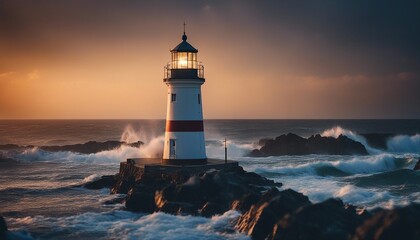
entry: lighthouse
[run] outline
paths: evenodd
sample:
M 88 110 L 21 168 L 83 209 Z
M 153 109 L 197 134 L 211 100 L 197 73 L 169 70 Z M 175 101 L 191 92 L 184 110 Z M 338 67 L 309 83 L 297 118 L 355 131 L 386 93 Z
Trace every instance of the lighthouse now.
M 204 74 L 204 67 L 197 59 L 198 50 L 188 43 L 184 24 L 184 32 L 181 43 L 171 50 L 171 60 L 164 68 L 164 82 L 167 86 L 167 108 L 163 160 L 164 164 L 179 165 L 194 165 L 207 163 L 204 132 L 201 87 L 205 83 Z
M 237 161 L 228 160 L 227 155 L 227 143 L 225 138 L 225 160 L 207 158 L 205 144 L 201 87 L 205 82 L 203 65 L 198 60 L 197 56 L 198 50 L 188 43 L 184 25 L 184 32 L 182 36 L 182 42 L 171 50 L 171 60 L 164 68 L 164 77 L 163 81 L 167 87 L 167 109 L 163 158 L 128 158 L 126 162 L 120 162 L 120 172 L 126 172 L 127 167 L 136 169 L 136 171 L 146 175 L 154 176 L 162 174 L 175 173 L 200 174 L 211 169 L 219 170 L 222 169 L 237 169 L 239 165 Z

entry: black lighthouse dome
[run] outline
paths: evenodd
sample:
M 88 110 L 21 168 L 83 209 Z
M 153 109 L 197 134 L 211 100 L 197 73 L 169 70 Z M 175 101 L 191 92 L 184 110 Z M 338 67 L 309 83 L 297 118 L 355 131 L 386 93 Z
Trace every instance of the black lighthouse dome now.
M 184 33 L 182 37 L 182 42 L 176 46 L 176 47 L 171 50 L 171 52 L 186 52 L 197 53 L 198 51 L 197 49 L 193 47 L 190 43 L 187 42 L 187 37 L 185 33 Z

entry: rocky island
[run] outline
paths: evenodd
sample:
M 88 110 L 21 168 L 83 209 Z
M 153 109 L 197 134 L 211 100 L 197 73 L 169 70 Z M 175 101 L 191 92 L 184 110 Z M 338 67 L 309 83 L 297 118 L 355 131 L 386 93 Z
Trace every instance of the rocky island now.
M 94 153 L 116 149 L 122 146 L 136 147 L 137 148 L 144 144 L 140 141 L 136 142 L 128 143 L 121 141 L 106 141 L 104 142 L 90 141 L 84 143 L 78 144 L 60 145 L 56 145 L 38 146 L 36 147 L 44 151 L 55 152 L 69 151 L 73 152 L 87 154 Z M 16 144 L 5 144 L 0 146 L 0 150 L 16 150 L 28 148 L 33 148 L 36 146 L 29 145 L 25 146 L 21 146 Z
M 112 193 L 124 193 L 126 197 L 114 200 L 118 202 L 124 202 L 126 209 L 130 211 L 150 213 L 159 211 L 177 215 L 194 215 L 208 217 L 221 214 L 230 210 L 235 210 L 241 213 L 239 219 L 232 223 L 237 231 L 250 235 L 254 239 L 350 239 L 357 240 L 380 239 L 419 239 L 420 235 L 420 205 L 416 204 L 392 210 L 377 209 L 369 213 L 363 208 L 346 204 L 339 199 L 331 199 L 318 203 L 313 203 L 304 195 L 291 189 L 279 190 L 282 185 L 252 172 L 248 172 L 239 166 L 233 168 L 218 170 L 212 170 L 195 174 L 180 172 L 169 174 L 148 175 L 137 171 L 134 164 L 123 164 L 119 173 L 113 176 L 105 176 L 94 182 L 86 184 L 86 188 L 96 188 L 109 187 Z
M 255 157 L 277 156 L 284 155 L 295 155 L 318 154 L 345 155 L 350 155 L 355 154 L 360 155 L 364 155 L 368 154 L 366 148 L 359 142 L 353 140 L 341 134 L 338 138 L 330 137 L 323 137 L 318 134 L 308 138 L 304 138 L 292 133 L 279 136 L 274 139 L 262 139 L 259 141 L 260 149 L 254 149 L 248 156 Z

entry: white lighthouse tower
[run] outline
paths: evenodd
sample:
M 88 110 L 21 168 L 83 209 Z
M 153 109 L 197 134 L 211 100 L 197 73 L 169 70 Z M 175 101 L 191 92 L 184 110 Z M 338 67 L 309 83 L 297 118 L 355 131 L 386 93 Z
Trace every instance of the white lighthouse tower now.
M 204 132 L 203 121 L 201 86 L 205 81 L 204 76 L 204 67 L 197 60 L 197 49 L 187 42 L 187 37 L 184 30 L 181 43 L 171 50 L 171 61 L 165 67 L 165 71 L 164 82 L 167 86 L 167 108 L 165 138 L 164 146 L 163 159 L 164 163 L 174 165 L 180 165 L 205 164 L 207 161 Z

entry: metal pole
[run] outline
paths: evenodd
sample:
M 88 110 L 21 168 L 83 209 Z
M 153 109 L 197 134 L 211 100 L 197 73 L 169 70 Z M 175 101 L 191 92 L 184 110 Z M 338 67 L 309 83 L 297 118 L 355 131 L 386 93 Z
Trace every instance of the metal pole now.
M 225 151 L 225 164 L 227 164 L 227 144 L 226 137 L 224 141 Z

